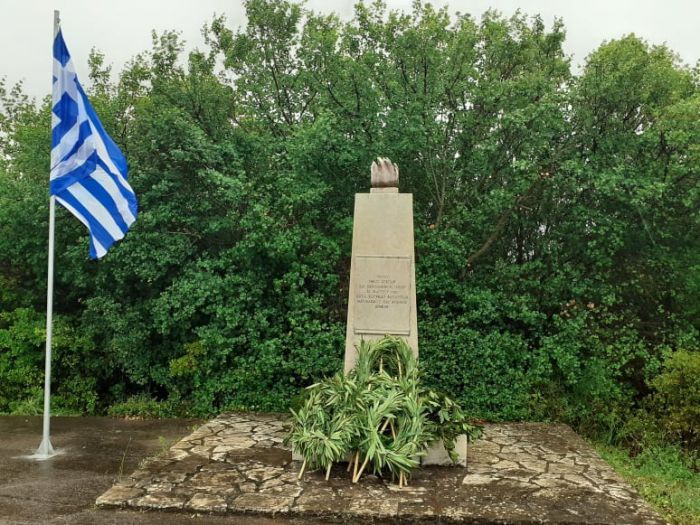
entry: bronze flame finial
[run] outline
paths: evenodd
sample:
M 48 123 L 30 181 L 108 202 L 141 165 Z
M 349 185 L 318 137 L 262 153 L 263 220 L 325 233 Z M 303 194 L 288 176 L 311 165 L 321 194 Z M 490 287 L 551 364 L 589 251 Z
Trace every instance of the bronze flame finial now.
M 380 157 L 371 164 L 371 188 L 398 188 L 399 169 L 396 164 L 392 163 L 390 159 Z

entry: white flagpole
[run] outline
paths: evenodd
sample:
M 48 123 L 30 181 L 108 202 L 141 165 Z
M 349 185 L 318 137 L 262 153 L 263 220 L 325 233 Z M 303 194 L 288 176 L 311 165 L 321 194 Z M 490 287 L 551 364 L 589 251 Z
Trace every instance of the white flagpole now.
M 55 222 L 55 197 L 50 195 L 49 218 L 48 266 L 47 299 L 46 338 L 45 373 L 44 398 L 43 423 L 43 434 L 41 444 L 33 456 L 37 459 L 47 459 L 56 454 L 50 440 L 50 413 L 51 379 L 52 341 L 52 330 L 54 274 L 54 244 Z M 54 39 L 58 31 L 59 23 L 59 10 L 54 10 Z

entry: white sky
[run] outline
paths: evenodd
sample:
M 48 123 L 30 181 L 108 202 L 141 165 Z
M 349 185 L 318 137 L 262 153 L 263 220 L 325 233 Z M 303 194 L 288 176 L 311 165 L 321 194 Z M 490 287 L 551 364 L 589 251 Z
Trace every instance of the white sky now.
M 189 48 L 203 45 L 201 29 L 214 13 L 227 15 L 229 27 L 235 28 L 245 24 L 244 8 L 240 0 L 0 0 L 0 76 L 4 76 L 11 85 L 23 79 L 26 92 L 35 97 L 42 97 L 50 91 L 53 9 L 60 9 L 64 36 L 81 79 L 87 81 L 87 60 L 89 51 L 93 46 L 105 53 L 107 62 L 113 64 L 113 73 L 120 71 L 125 62 L 134 55 L 151 47 L 151 30 L 179 29 Z M 490 6 L 510 16 L 517 8 L 528 14 L 540 13 L 549 28 L 555 17 L 563 17 L 567 31 L 565 51 L 572 56 L 574 66 L 581 64 L 586 56 L 605 40 L 613 39 L 632 32 L 654 44 L 665 43 L 680 55 L 685 64 L 695 65 L 700 56 L 700 2 L 693 0 L 434 0 L 432 4 L 439 6 L 448 5 L 451 12 L 471 13 L 477 20 Z M 325 13 L 334 11 L 344 18 L 351 18 L 354 0 L 307 0 L 306 7 Z M 387 0 L 388 7 L 410 11 L 412 0 Z

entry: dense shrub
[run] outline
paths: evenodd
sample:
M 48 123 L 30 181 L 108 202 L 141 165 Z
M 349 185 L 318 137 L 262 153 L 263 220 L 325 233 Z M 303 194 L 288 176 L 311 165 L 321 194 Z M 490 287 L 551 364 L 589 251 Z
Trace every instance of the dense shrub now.
M 19 308 L 10 312 L 0 312 L 0 401 L 0 412 L 36 414 L 41 412 L 43 404 L 45 329 L 45 316 L 28 308 Z M 96 383 L 100 366 L 92 341 L 83 334 L 79 333 L 60 316 L 54 322 L 53 369 L 54 385 L 53 402 L 58 413 L 93 413 L 98 406 Z
M 662 373 L 652 380 L 654 391 L 652 405 L 665 430 L 692 449 L 700 449 L 700 353 L 678 350 L 668 355 L 664 363 Z
M 123 417 L 154 418 L 172 417 L 177 414 L 183 415 L 183 407 L 173 407 L 171 403 L 156 400 L 145 394 L 139 394 L 129 397 L 126 401 L 117 403 L 109 407 L 108 414 L 112 416 Z
M 41 326 L 41 317 L 29 309 L 18 309 L 12 312 L 0 312 L 0 378 L 0 411 L 12 411 L 17 403 L 25 402 L 34 397 L 40 397 L 43 385 L 43 370 L 41 366 L 43 359 L 44 332 Z

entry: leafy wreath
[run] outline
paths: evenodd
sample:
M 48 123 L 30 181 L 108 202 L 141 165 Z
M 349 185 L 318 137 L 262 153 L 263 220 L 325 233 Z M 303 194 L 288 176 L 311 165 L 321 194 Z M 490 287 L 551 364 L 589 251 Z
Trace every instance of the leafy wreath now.
M 454 449 L 456 437 L 464 433 L 470 441 L 480 437 L 482 428 L 471 424 L 460 406 L 447 396 L 424 387 L 420 380 L 420 371 L 412 350 L 404 339 L 388 336 L 376 341 L 360 341 L 356 367 L 347 374 L 340 373 L 308 387 L 300 408 L 292 411 L 292 426 L 286 441 L 304 458 L 299 474 L 300 479 L 306 468 L 325 470 L 327 480 L 334 463 L 348 461 L 348 472 L 352 471 L 352 482 L 356 483 L 367 470 L 381 477 L 388 474 L 402 486 L 408 483 L 411 473 L 432 442 L 441 441 L 454 463 L 459 459 Z

